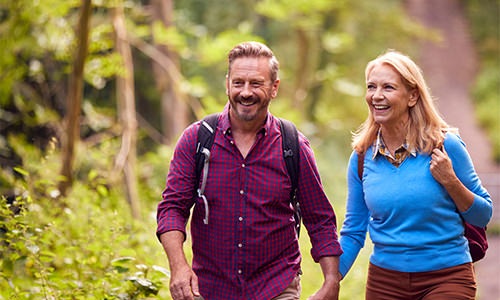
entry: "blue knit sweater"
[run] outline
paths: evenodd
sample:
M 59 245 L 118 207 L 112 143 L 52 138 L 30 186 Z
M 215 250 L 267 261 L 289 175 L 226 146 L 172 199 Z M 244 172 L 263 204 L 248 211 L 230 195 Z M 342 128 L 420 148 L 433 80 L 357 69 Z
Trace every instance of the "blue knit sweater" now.
M 353 152 L 350 158 L 347 175 L 348 187 L 346 217 L 340 232 L 341 236 L 340 242 L 344 252 L 340 258 L 340 271 L 343 276 L 348 272 L 364 244 L 367 231 L 374 245 L 374 250 L 370 258 L 371 263 L 383 268 L 404 272 L 416 272 L 431 271 L 459 265 L 471 261 L 462 220 L 454 203 L 443 186 L 434 179 L 429 169 L 430 155 L 421 153 L 407 157 L 399 167 L 395 167 L 384 157 L 379 155 L 373 158 L 372 147 L 366 151 L 362 183 L 358 176 L 357 154 Z M 490 220 L 492 213 L 492 204 L 490 196 L 479 180 L 463 141 L 457 135 L 448 133 L 445 139 L 444 146 L 452 162 L 455 173 L 465 186 L 475 194 L 473 205 L 461 215 L 467 222 L 479 226 L 485 226 Z

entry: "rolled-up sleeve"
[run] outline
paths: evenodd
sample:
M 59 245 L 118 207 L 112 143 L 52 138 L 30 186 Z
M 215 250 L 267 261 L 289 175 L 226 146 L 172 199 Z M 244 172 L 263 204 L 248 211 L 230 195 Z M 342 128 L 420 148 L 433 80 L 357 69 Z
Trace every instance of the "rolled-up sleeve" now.
M 342 254 L 342 250 L 339 243 L 338 238 L 336 222 L 336 216 L 332 206 L 324 191 L 316 164 L 313 152 L 307 139 L 301 134 L 299 140 L 301 146 L 298 197 L 304 224 L 308 232 L 312 246 L 311 251 L 311 256 L 317 263 L 321 257 L 330 256 L 338 256 Z
M 170 168 L 167 177 L 166 186 L 162 194 L 162 199 L 158 205 L 157 212 L 157 229 L 156 233 L 158 237 L 165 232 L 173 230 L 177 230 L 185 233 L 186 224 L 189 218 L 190 210 L 194 203 L 195 179 L 195 158 L 198 123 L 195 123 L 185 129 L 176 145 L 172 159 L 170 163 Z

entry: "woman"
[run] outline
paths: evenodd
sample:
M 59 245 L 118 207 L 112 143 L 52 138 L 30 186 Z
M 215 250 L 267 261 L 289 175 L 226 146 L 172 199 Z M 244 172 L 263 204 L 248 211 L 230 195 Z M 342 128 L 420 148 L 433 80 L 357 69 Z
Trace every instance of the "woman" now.
M 370 260 L 365 299 L 475 299 L 476 287 L 473 267 L 467 240 L 464 236 L 463 220 L 480 227 L 486 226 L 492 216 L 492 203 L 488 193 L 479 180 L 463 141 L 459 137 L 456 129 L 450 127 L 439 115 L 419 67 L 407 56 L 395 51 L 389 51 L 368 63 L 365 71 L 366 81 L 366 101 L 369 108 L 369 116 L 353 137 L 353 150 L 348 167 L 348 190 L 346 216 L 341 232 L 341 245 L 344 252 L 341 257 L 339 270 L 342 276 L 346 275 L 364 244 L 367 230 L 374 245 Z M 358 158 L 363 159 L 363 169 L 358 174 Z

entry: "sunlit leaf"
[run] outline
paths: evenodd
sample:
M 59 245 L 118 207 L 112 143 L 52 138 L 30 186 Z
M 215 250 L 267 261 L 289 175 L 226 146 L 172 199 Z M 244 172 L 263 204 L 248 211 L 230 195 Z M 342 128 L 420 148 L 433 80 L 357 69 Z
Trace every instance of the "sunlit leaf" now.
M 24 176 L 28 176 L 30 174 L 27 171 L 19 167 L 14 167 L 13 169 L 18 173 Z
M 33 254 L 37 254 L 40 250 L 40 248 L 38 246 L 34 245 L 29 245 L 25 247 Z
M 170 278 L 171 275 L 169 270 L 163 267 L 155 265 L 154 266 L 153 264 L 152 269 L 163 274 L 167 277 Z

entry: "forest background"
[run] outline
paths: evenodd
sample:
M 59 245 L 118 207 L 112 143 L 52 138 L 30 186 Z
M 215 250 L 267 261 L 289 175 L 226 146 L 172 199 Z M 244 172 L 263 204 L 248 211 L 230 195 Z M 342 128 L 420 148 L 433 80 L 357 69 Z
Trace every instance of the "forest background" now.
M 325 188 L 337 213 L 339 227 L 343 220 L 346 188 L 345 171 L 350 151 L 350 136 L 367 115 L 364 99 L 364 67 L 368 61 L 391 47 L 418 58 L 417 41 L 441 42 L 440 33 L 424 26 L 405 12 L 406 1 L 250 0 L 213 1 L 193 0 L 110 1 L 102 0 L 19 0 L 0 3 L 0 180 L 0 299 L 170 299 L 168 291 L 169 272 L 166 257 L 155 235 L 155 215 L 175 141 L 185 126 L 206 114 L 221 110 L 227 99 L 223 91 L 227 52 L 237 43 L 247 40 L 263 41 L 273 49 L 281 64 L 281 88 L 271 107 L 273 114 L 292 120 L 308 136 L 314 148 Z M 493 148 L 492 161 L 500 162 L 499 86 L 498 59 L 500 52 L 498 31 L 500 0 L 461 0 L 460 4 L 468 19 L 480 65 L 476 81 L 471 83 L 476 117 L 489 135 Z M 341 299 L 363 299 L 369 243 L 342 284 Z M 302 234 L 303 268 L 303 296 L 310 295 L 321 283 L 319 266 L 310 259 L 307 234 Z

